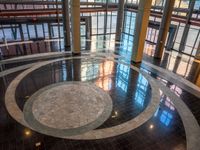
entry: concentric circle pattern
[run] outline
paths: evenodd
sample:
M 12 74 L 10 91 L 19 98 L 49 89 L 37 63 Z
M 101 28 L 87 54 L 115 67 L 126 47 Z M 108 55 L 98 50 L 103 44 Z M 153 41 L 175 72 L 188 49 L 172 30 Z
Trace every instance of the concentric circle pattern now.
M 12 117 L 22 124 L 39 132 L 45 134 L 57 137 L 75 139 L 100 139 L 119 135 L 125 133 L 134 129 L 138 127 L 147 121 L 152 117 L 156 110 L 159 104 L 159 91 L 157 87 L 155 82 L 148 76 L 144 74 L 141 79 L 146 82 L 148 82 L 151 86 L 152 94 L 152 99 L 144 110 L 137 116 L 131 119 L 120 124 L 105 128 L 100 129 L 92 130 L 100 126 L 108 117 L 108 115 L 112 109 L 111 108 L 112 105 L 108 105 L 109 101 L 107 100 L 110 98 L 103 98 L 106 104 L 105 111 L 98 117 L 98 115 L 101 111 L 101 105 L 98 109 L 95 115 L 98 118 L 94 121 L 93 122 L 94 118 L 86 123 L 82 123 L 79 127 L 71 122 L 75 126 L 71 128 L 66 128 L 66 123 L 59 125 L 55 125 L 55 120 L 51 118 L 47 111 L 45 113 L 40 111 L 40 115 L 38 115 L 38 109 L 36 110 L 37 106 L 46 101 L 44 96 L 41 101 L 36 99 L 41 99 L 40 94 L 43 93 L 42 95 L 46 95 L 46 97 L 49 97 L 47 91 L 52 89 L 57 86 L 51 85 L 43 88 L 38 91 L 29 99 L 27 101 L 24 108 L 24 112 L 23 113 L 16 103 L 15 93 L 17 88 L 22 80 L 27 76 L 36 70 L 49 64 L 66 60 L 73 60 L 73 62 L 80 61 L 80 60 L 84 62 L 84 60 L 87 62 L 94 60 L 94 57 L 82 56 L 80 57 L 72 57 L 54 60 L 39 63 L 29 69 L 25 71 L 15 78 L 15 79 L 9 86 L 6 93 L 6 106 L 8 110 Z M 106 59 L 102 57 L 95 57 L 95 60 L 101 60 L 101 61 L 105 60 L 112 64 L 116 63 L 120 67 L 124 67 L 128 69 L 131 67 L 130 66 L 122 62 L 111 59 Z M 105 95 L 107 88 L 104 88 L 104 92 L 101 92 L 97 95 L 101 96 Z M 139 69 L 132 66 L 131 69 L 136 72 L 140 73 Z M 48 110 L 52 106 L 48 103 L 44 105 L 45 106 L 49 106 L 45 109 Z M 89 90 L 90 94 L 94 94 L 93 90 Z M 54 117 L 58 116 L 58 114 L 54 114 Z M 63 85 L 67 83 L 65 83 L 58 83 Z M 64 91 L 59 94 L 64 94 Z M 42 108 L 41 105 L 41 110 L 46 110 Z M 52 123 L 46 123 L 49 121 Z M 96 83 L 98 86 L 98 81 Z M 43 120 L 48 119 L 48 121 Z M 36 103 L 33 102 L 36 100 Z M 62 100 L 59 101 L 62 103 Z M 10 94 L 7 93 L 14 93 Z M 92 88 L 95 89 L 95 87 Z M 75 93 L 78 94 L 78 92 Z M 81 110 L 78 111 L 81 112 Z
M 162 84 L 150 74 L 145 71 L 125 62 L 120 56 L 108 55 L 101 55 L 87 54 L 84 56 L 63 58 L 36 63 L 16 69 L 16 71 L 27 69 L 16 77 L 10 84 L 7 89 L 5 96 L 5 105 L 10 115 L 18 122 L 24 126 L 43 134 L 61 138 L 70 139 L 87 140 L 102 139 L 117 136 L 133 130 L 139 127 L 143 129 L 157 115 L 162 100 L 161 93 L 171 100 L 174 106 L 169 108 L 177 111 L 179 114 L 184 126 L 187 142 L 187 147 L 189 150 L 193 149 L 198 150 L 200 130 L 198 123 L 191 112 L 181 99 L 167 87 Z M 23 95 L 18 95 L 23 83 L 29 83 L 33 81 L 34 87 L 28 95 L 32 95 L 26 100 L 21 102 L 20 96 L 25 97 L 26 92 L 22 91 Z M 169 122 L 162 122 L 167 114 L 169 120 L 174 118 L 164 110 L 161 109 L 162 113 L 159 120 L 166 125 Z M 42 74 L 43 80 L 47 80 L 47 82 L 38 86 L 38 83 L 44 83 L 38 78 Z M 152 130 L 156 127 L 151 123 L 148 129 Z M 30 88 L 25 86 L 26 90 Z M 56 63 L 57 67 L 53 68 Z M 61 76 L 62 80 L 59 80 Z
M 38 131 L 54 136 L 54 135 L 63 136 L 68 136 L 82 133 L 93 129 L 99 126 L 110 116 L 112 109 L 112 100 L 108 94 L 98 87 L 91 83 L 77 82 L 63 82 L 61 83 L 53 84 L 45 87 L 38 91 L 32 96 L 30 98 L 26 103 L 24 107 L 24 115 L 25 119 L 29 124 L 31 126 Z

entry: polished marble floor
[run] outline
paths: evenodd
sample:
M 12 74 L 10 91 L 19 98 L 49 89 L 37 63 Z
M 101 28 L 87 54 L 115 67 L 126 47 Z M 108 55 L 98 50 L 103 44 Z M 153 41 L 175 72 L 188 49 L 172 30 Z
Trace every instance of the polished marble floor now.
M 15 94 L 16 102 L 22 112 L 25 105 L 31 96 L 40 89 L 50 85 L 62 82 L 68 82 L 79 81 L 93 84 L 101 89 L 111 97 L 112 101 L 112 111 L 108 118 L 94 130 L 102 130 L 115 127 L 138 117 L 145 111 L 152 101 L 152 88 L 150 82 L 144 77 L 142 73 L 134 70 L 124 63 L 130 64 L 130 58 L 123 56 L 129 56 L 129 51 L 118 44 L 114 44 L 115 46 L 110 51 L 122 57 L 110 59 L 106 58 L 98 59 L 100 57 L 93 57 L 63 60 L 54 62 L 41 67 L 31 72 L 21 80 Z M 156 110 L 148 120 L 136 128 L 128 132 L 107 138 L 93 139 L 86 140 L 82 139 L 76 140 L 70 137 L 64 138 L 59 138 L 54 136 L 42 133 L 26 127 L 17 122 L 14 118 L 10 116 L 5 104 L 5 95 L 7 87 L 14 81 L 17 76 L 24 72 L 21 70 L 0 78 L 0 136 L 0 149 L 5 150 L 30 150 L 34 149 L 43 150 L 59 150 L 63 149 L 70 150 L 119 150 L 137 150 L 141 149 L 146 150 L 183 150 L 187 149 L 188 144 L 186 132 L 186 127 L 173 101 L 164 91 L 160 91 L 160 102 Z M 199 86 L 199 72 L 198 68 L 200 64 L 192 59 L 184 56 L 180 56 L 173 52 L 166 52 L 162 60 L 155 60 L 147 55 L 143 56 L 145 61 L 170 71 Z M 191 111 L 199 125 L 200 123 L 200 99 L 192 93 L 187 91 L 187 88 L 178 85 L 167 78 L 164 78 L 157 70 L 153 69 L 143 63 L 141 64 L 132 64 L 132 65 L 149 74 L 155 80 L 162 83 L 180 98 Z M 36 62 L 42 62 L 42 60 L 38 61 L 33 60 L 25 63 L 21 62 L 13 64 L 4 65 L 4 70 L 26 64 Z M 193 123 L 189 127 L 193 128 Z M 101 52 L 105 52 L 103 49 Z M 66 56 L 68 59 L 70 56 Z M 103 137 L 105 135 L 99 135 Z M 117 133 L 118 131 L 113 131 Z
M 113 100 L 113 110 L 108 120 L 99 127 L 101 129 L 118 125 L 135 117 L 141 113 L 147 106 L 151 98 L 151 90 L 147 80 L 140 74 L 121 64 L 117 64 L 111 61 L 103 60 L 105 61 L 87 60 L 71 60 L 56 63 L 43 67 L 31 73 L 22 81 L 17 89 L 16 94 L 17 102 L 21 109 L 22 109 L 26 101 L 34 92 L 47 85 L 59 82 L 68 81 L 90 81 L 110 94 Z M 138 128 L 128 133 L 118 136 L 106 139 L 87 141 L 89 140 L 84 141 L 68 140 L 59 139 L 40 134 L 31 130 L 28 133 L 27 129 L 15 122 L 7 113 L 2 102 L 1 117 L 2 122 L 1 133 L 2 133 L 1 142 L 2 149 L 32 149 L 36 148 L 36 143 L 41 143 L 40 148 L 43 149 L 108 149 L 144 149 L 148 148 L 153 149 L 172 149 L 177 147 L 180 148 L 185 149 L 186 143 L 184 128 L 180 118 L 170 99 L 163 95 L 162 94 L 160 106 L 150 120 Z M 6 77 L 8 83 L 19 73 L 15 73 Z M 8 84 L 0 89 L 1 91 L 2 97 Z M 1 80 L 1 85 L 3 85 L 3 81 Z

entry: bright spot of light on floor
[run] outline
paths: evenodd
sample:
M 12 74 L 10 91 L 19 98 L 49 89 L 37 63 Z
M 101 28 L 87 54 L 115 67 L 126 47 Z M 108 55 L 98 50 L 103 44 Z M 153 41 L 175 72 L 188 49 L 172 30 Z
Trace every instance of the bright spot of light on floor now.
M 154 127 L 154 125 L 152 124 L 148 127 L 151 129 L 155 128 Z
M 31 131 L 29 129 L 25 129 L 24 133 L 26 137 L 27 136 L 30 136 L 31 135 Z

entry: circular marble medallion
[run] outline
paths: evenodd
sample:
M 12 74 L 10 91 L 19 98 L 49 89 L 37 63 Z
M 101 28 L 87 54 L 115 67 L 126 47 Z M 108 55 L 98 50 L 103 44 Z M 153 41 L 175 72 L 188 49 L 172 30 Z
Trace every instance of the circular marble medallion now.
M 116 63 L 123 64 L 140 73 L 147 79 L 151 86 L 152 90 L 152 95 L 150 103 L 142 113 L 136 117 L 124 123 L 109 128 L 99 129 L 95 129 L 98 127 L 105 121 L 107 120 L 111 113 L 112 107 L 112 101 L 109 95 L 99 88 L 93 85 L 94 88 L 98 88 L 101 92 L 101 94 L 105 96 L 104 100 L 106 100 L 107 104 L 103 112 L 98 119 L 84 126 L 78 128 L 66 129 L 60 129 L 49 127 L 41 123 L 37 120 L 33 114 L 32 110 L 33 106 L 32 106 L 34 101 L 38 95 L 44 91 L 51 89 L 53 87 L 61 85 L 66 83 L 59 83 L 48 86 L 36 92 L 25 104 L 23 112 L 20 109 L 16 102 L 16 90 L 22 80 L 28 75 L 32 72 L 39 68 L 52 63 L 61 61 L 65 60 L 76 59 L 87 59 L 88 61 L 95 58 L 97 60 L 103 60 L 106 58 L 97 57 L 91 57 L 82 56 L 78 57 L 72 57 L 53 60 L 38 63 L 38 64 L 23 72 L 14 79 L 10 84 L 7 89 L 5 96 L 5 104 L 8 111 L 11 116 L 17 121 L 23 125 L 34 130 L 44 134 L 53 136 L 61 138 L 72 139 L 86 140 L 97 139 L 101 139 L 116 136 L 130 131 L 138 127 L 143 124 L 151 118 L 157 109 L 160 102 L 160 98 L 159 91 L 156 81 L 147 74 L 141 71 L 134 66 L 127 64 L 122 61 L 117 60 L 110 58 L 105 59 L 113 61 Z M 66 82 L 69 84 L 71 84 L 70 82 Z
M 24 107 L 24 117 L 27 122 L 33 127 L 40 131 L 44 131 L 51 135 L 62 133 L 59 131 L 65 131 L 61 134 L 68 135 L 74 135 L 79 134 L 98 127 L 109 117 L 112 110 L 112 101 L 109 95 L 101 89 L 91 83 L 75 82 L 61 82 L 63 83 L 58 83 L 47 86 L 38 91 L 34 94 L 30 98 L 26 103 Z M 46 131 L 43 129 L 49 129 L 49 131 Z

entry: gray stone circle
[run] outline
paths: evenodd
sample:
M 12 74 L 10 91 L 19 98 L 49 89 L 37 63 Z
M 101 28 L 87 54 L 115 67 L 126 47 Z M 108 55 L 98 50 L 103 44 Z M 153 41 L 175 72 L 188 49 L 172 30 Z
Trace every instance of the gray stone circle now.
M 45 87 L 39 90 L 31 96 L 25 104 L 23 112 L 25 121 L 37 131 L 41 133 L 53 136 L 58 136 L 60 137 L 65 136 L 69 136 L 81 134 L 99 127 L 102 123 L 108 119 L 111 113 L 112 109 L 112 100 L 108 93 L 107 93 L 98 87 L 94 84 L 86 82 L 81 82 L 75 81 L 73 82 L 62 82 L 53 84 Z

